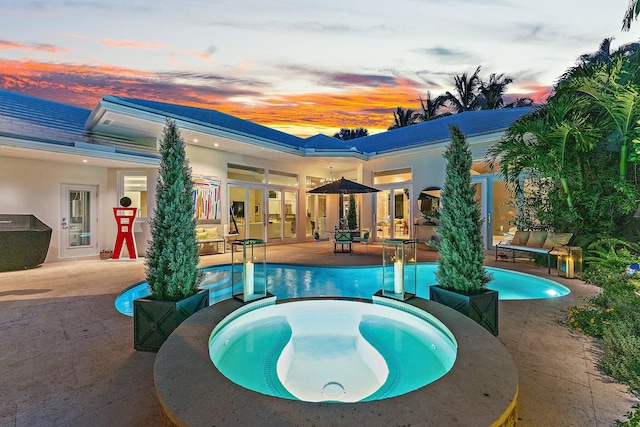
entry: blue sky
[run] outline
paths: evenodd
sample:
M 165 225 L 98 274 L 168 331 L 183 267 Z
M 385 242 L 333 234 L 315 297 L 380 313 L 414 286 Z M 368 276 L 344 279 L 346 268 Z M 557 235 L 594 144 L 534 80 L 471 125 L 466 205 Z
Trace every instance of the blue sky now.
M 145 98 L 212 108 L 296 134 L 331 133 L 341 127 L 367 127 L 373 132 L 384 129 L 392 123 L 391 111 L 397 106 L 419 109 L 418 97 L 429 91 L 435 96 L 450 90 L 453 76 L 482 66 L 481 76 L 487 78 L 490 73 L 504 73 L 515 79 L 509 90 L 511 97 L 528 95 L 542 101 L 559 75 L 574 64 L 579 55 L 596 50 L 604 37 L 614 37 L 614 46 L 639 39 L 640 24 L 635 23 L 629 33 L 619 31 L 628 0 L 545 0 L 531 1 L 467 0 L 323 1 L 319 2 L 260 0 L 241 1 L 167 0 L 58 1 L 0 0 L 0 88 L 93 108 L 104 94 Z

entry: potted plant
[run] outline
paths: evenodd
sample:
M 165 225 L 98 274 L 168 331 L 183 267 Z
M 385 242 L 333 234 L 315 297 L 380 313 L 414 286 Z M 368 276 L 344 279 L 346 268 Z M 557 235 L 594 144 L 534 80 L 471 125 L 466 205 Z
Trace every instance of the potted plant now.
M 457 126 L 450 126 L 451 142 L 445 151 L 444 156 L 447 161 L 444 186 L 441 198 L 442 206 L 439 213 L 440 225 L 438 231 L 440 241 L 431 243 L 438 249 L 439 255 L 436 276 L 438 285 L 430 287 L 430 299 L 445 304 L 468 316 L 495 335 L 498 335 L 498 292 L 486 289 L 486 285 L 491 279 L 483 264 L 485 256 L 482 232 L 482 221 L 480 212 L 475 199 L 475 190 L 471 182 L 472 155 L 465 137 Z
M 134 300 L 134 348 L 138 350 L 158 351 L 160 347 L 177 326 L 188 317 L 200 309 L 208 306 L 208 290 L 198 289 L 202 279 L 202 272 L 197 268 L 199 261 L 198 248 L 196 242 L 196 220 L 194 214 L 193 183 L 191 179 L 191 170 L 185 151 L 185 144 L 174 121 L 167 119 L 160 147 L 161 159 L 156 187 L 156 204 L 153 217 L 150 222 L 151 239 L 146 256 L 146 278 L 152 293 L 150 297 Z
M 106 260 L 111 259 L 113 254 L 113 250 L 111 249 L 102 249 L 100 252 L 100 259 L 102 260 Z

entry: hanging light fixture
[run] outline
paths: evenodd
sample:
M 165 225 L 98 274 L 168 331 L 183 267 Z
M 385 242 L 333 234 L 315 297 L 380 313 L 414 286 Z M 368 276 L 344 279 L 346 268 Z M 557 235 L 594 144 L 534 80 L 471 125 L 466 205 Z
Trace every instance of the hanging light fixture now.
M 330 174 L 328 178 L 325 178 L 321 179 L 321 183 L 324 184 L 336 181 L 337 179 L 334 177 L 332 167 L 330 167 Z

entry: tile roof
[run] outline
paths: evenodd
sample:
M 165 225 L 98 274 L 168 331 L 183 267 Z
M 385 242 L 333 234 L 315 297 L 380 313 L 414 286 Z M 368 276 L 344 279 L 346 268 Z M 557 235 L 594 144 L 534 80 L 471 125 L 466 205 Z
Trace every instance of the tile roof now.
M 442 118 L 420 123 L 357 139 L 351 141 L 359 151 L 370 154 L 379 153 L 414 147 L 422 147 L 449 141 L 449 132 L 448 125 L 453 124 L 458 125 L 461 131 L 468 137 L 505 131 L 516 119 L 533 110 L 529 106 L 519 108 L 509 108 L 493 110 L 483 110 L 456 114 Z
M 171 117 L 175 119 L 179 119 L 229 132 L 266 140 L 289 146 L 298 148 L 302 147 L 304 143 L 304 139 L 246 120 L 210 109 L 201 108 L 147 100 L 112 96 L 107 95 L 103 98 L 107 101 L 133 108 L 137 108 Z
M 36 140 L 48 140 L 53 143 L 71 145 L 75 142 L 89 142 L 88 136 L 84 124 L 91 110 L 4 90 L 0 90 L 0 135 L 25 137 Z
M 167 116 L 267 141 L 303 151 L 310 150 L 317 152 L 350 153 L 357 152 L 373 154 L 424 146 L 445 142 L 449 139 L 448 124 L 457 124 L 465 135 L 473 136 L 504 131 L 518 118 L 532 110 L 526 107 L 467 112 L 365 137 L 346 141 L 320 134 L 304 139 L 246 120 L 213 110 L 148 100 L 109 96 L 103 98 L 110 102 Z
M 449 137 L 448 125 L 457 124 L 465 135 L 469 137 L 505 131 L 516 120 L 533 109 L 528 107 L 466 112 L 377 134 L 346 141 L 320 134 L 305 139 L 213 110 L 154 101 L 105 95 L 103 100 L 128 108 L 132 108 L 189 122 L 221 131 L 239 135 L 298 150 L 302 153 L 313 152 L 337 155 L 357 152 L 373 155 L 411 148 L 426 147 L 448 141 Z M 95 144 L 98 140 L 87 133 L 85 123 L 92 111 L 86 109 L 3 90 L 0 90 L 0 135 L 25 137 L 40 141 L 72 146 L 79 143 Z M 109 145 L 108 141 L 98 138 L 101 145 Z M 129 152 L 146 157 L 150 154 Z
M 141 152 L 137 150 L 132 150 L 104 136 L 95 136 L 89 133 L 85 127 L 85 123 L 92 110 L 0 89 L 0 136 L 11 138 L 17 141 L 29 141 L 29 143 L 17 143 L 21 145 L 36 144 L 39 150 L 46 151 L 57 151 L 52 147 L 60 147 L 68 153 L 76 154 L 82 151 L 84 156 L 91 152 L 99 157 L 108 158 L 117 157 L 131 160 L 136 158 L 155 159 L 160 157 L 156 152 Z
M 304 148 L 318 150 L 345 150 L 349 151 L 353 149 L 353 141 L 344 141 L 340 139 L 332 137 L 323 134 L 319 134 L 305 139 Z

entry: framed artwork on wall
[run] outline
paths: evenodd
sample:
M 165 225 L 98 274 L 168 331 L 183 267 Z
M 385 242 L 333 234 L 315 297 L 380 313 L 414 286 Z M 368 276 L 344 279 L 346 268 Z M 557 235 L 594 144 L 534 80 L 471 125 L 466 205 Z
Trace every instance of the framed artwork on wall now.
M 217 177 L 204 175 L 193 174 L 192 179 L 194 186 L 193 193 L 195 208 L 195 215 L 196 219 L 218 220 L 221 219 L 220 203 L 221 197 L 221 181 Z

